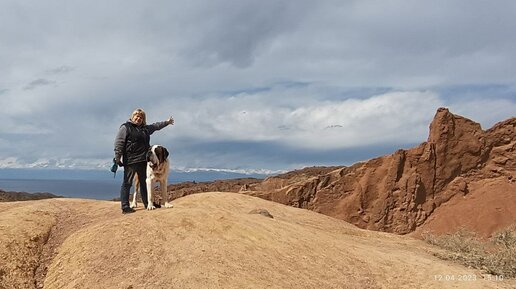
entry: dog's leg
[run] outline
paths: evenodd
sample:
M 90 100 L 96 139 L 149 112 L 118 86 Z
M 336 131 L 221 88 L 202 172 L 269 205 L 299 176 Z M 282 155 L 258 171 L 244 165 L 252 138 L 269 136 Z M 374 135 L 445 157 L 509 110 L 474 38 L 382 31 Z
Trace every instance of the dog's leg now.
M 139 181 L 138 176 L 139 175 L 135 174 L 134 179 L 134 184 L 133 182 L 134 187 L 133 200 L 130 204 L 130 208 L 134 208 L 137 207 L 137 195 L 139 192 L 140 191 L 139 186 Z
M 147 199 L 148 201 L 147 210 L 152 210 L 156 208 L 153 203 L 152 199 L 153 193 L 153 180 L 149 177 L 148 176 L 146 180 L 147 192 Z
M 139 189 L 135 188 L 134 191 L 133 195 L 133 199 L 130 204 L 130 208 L 136 208 L 137 206 L 137 196 Z
M 167 190 L 168 185 L 168 181 L 166 177 L 164 177 L 163 183 L 160 183 L 162 198 L 162 200 L 164 203 L 165 208 L 172 208 L 173 206 L 173 204 L 169 202 L 168 201 L 168 188 Z

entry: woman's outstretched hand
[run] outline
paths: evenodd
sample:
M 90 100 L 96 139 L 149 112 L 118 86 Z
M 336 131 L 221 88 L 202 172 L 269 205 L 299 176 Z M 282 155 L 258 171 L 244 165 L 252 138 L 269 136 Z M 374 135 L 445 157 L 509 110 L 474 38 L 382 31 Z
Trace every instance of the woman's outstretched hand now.
M 169 125 L 173 125 L 174 124 L 174 120 L 172 116 L 170 117 L 169 118 L 167 121 Z

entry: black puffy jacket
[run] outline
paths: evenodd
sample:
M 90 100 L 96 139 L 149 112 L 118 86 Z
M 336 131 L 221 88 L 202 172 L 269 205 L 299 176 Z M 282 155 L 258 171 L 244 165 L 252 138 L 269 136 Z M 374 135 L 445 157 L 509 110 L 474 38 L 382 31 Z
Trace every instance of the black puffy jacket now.
M 124 165 L 128 165 L 142 162 L 146 162 L 146 154 L 150 147 L 150 135 L 154 133 L 156 130 L 160 130 L 168 125 L 167 121 L 154 123 L 150 125 L 142 125 L 138 126 L 129 121 L 121 125 L 118 133 L 115 139 L 115 158 L 118 159 L 122 156 Z

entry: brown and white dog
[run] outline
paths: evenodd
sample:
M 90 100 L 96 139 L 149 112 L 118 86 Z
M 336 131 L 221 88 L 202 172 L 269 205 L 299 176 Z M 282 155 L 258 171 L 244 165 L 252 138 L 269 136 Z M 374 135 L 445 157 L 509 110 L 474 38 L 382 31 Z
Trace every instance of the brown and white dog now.
M 146 187 L 147 185 L 147 199 L 148 203 L 147 210 L 151 210 L 155 209 L 157 205 L 153 201 L 154 186 L 158 181 L 160 184 L 161 197 L 160 204 L 165 206 L 167 209 L 174 206 L 168 202 L 168 197 L 167 188 L 168 184 L 169 164 L 168 158 L 169 154 L 168 150 L 164 147 L 160 145 L 153 145 L 147 154 Z M 135 191 L 133 196 L 133 200 L 130 205 L 131 208 L 137 207 L 137 203 L 136 196 L 139 191 L 139 184 L 138 177 L 135 175 L 134 181 Z

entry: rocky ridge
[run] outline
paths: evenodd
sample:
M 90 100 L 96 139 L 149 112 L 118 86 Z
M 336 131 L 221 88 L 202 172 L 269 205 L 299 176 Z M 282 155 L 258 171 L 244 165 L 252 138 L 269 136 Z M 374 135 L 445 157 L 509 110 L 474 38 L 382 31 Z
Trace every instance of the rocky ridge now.
M 455 115 L 445 108 L 439 108 L 431 124 L 428 140 L 411 149 L 400 149 L 392 154 L 376 158 L 347 167 L 311 168 L 268 178 L 262 181 L 254 180 L 244 183 L 233 184 L 229 191 L 235 191 L 292 206 L 311 210 L 344 220 L 365 229 L 405 234 L 412 232 L 421 227 L 438 208 L 453 199 L 469 196 L 484 197 L 489 194 L 506 193 L 507 200 L 504 210 L 498 211 L 497 224 L 490 224 L 490 229 L 484 232 L 485 236 L 502 227 L 516 222 L 516 167 L 516 117 L 503 121 L 484 131 L 478 123 L 461 116 Z M 183 196 L 185 191 L 175 190 L 169 186 L 169 194 L 174 198 Z M 491 190 L 486 193 L 479 193 L 488 181 Z M 450 230 L 462 225 L 465 221 L 460 219 Z M 213 182 L 209 188 L 213 190 L 220 190 Z M 189 188 L 189 193 L 197 192 L 195 186 Z
M 35 193 L 17 192 L 5 191 L 1 189 L 0 190 L 0 202 L 24 201 L 33 200 L 38 200 L 50 198 L 62 198 L 62 196 L 60 196 L 49 193 L 44 192 L 40 193 Z

